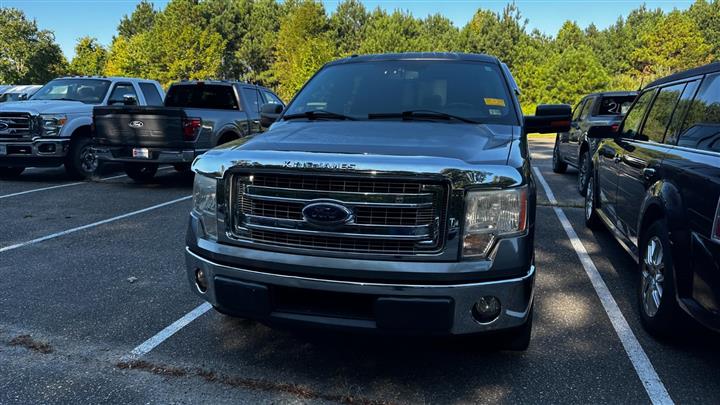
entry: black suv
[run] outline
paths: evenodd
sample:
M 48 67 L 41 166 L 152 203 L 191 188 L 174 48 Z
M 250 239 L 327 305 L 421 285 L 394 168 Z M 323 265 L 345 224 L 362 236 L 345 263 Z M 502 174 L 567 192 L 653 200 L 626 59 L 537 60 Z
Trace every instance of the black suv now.
M 641 279 L 639 294 L 640 312 L 644 324 L 651 333 L 667 335 L 678 329 L 678 322 L 687 314 L 709 328 L 720 331 L 720 224 L 718 220 L 718 202 L 720 195 L 720 62 L 656 80 L 643 90 L 627 114 L 617 133 L 606 127 L 592 127 L 588 136 L 592 138 L 605 137 L 593 158 L 594 170 L 589 180 L 585 211 L 586 223 L 591 227 L 603 222 L 628 252 L 638 260 Z
M 597 142 L 587 138 L 588 129 L 592 126 L 605 126 L 618 125 L 637 96 L 637 92 L 606 92 L 587 95 L 578 103 L 573 112 L 573 116 L 570 131 L 562 132 L 557 135 L 553 153 L 553 171 L 557 173 L 565 173 L 569 164 L 578 169 L 577 187 L 580 194 L 585 195 L 588 178 L 591 168 L 591 158 L 595 150 Z

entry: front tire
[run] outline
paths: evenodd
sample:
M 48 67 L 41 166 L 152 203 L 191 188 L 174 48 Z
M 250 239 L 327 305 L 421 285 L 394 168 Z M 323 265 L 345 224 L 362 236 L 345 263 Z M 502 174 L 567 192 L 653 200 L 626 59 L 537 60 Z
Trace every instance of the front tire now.
M 588 177 L 588 182 L 585 196 L 584 213 L 585 225 L 590 229 L 600 229 L 602 222 L 597 211 L 597 189 L 595 177 L 591 173 Z
M 666 222 L 662 220 L 658 220 L 649 226 L 643 236 L 640 246 L 640 286 L 638 296 L 641 319 L 644 327 L 650 334 L 660 337 L 673 337 L 686 319 L 676 299 L 675 284 L 675 272 L 670 248 L 669 235 Z
M 579 156 L 579 163 L 578 168 L 579 170 L 577 180 L 577 189 L 581 196 L 585 196 L 587 191 L 589 178 L 592 168 L 592 164 L 589 153 L 585 151 Z
M 91 178 L 95 173 L 98 168 L 98 162 L 92 149 L 92 139 L 83 137 L 74 139 L 71 142 L 69 151 L 64 164 L 67 173 L 72 177 L 78 179 L 84 179 Z
M 0 167 L 0 179 L 13 179 L 18 177 L 24 172 L 25 168 L 26 167 Z
M 158 164 L 150 163 L 124 163 L 124 170 L 128 176 L 135 181 L 139 183 L 145 183 L 151 181 L 154 177 L 158 169 Z
M 552 168 L 553 172 L 561 174 L 566 172 L 568 166 L 567 163 L 563 162 L 561 157 L 559 149 L 559 137 L 556 137 L 556 139 L 553 151 L 552 164 Z

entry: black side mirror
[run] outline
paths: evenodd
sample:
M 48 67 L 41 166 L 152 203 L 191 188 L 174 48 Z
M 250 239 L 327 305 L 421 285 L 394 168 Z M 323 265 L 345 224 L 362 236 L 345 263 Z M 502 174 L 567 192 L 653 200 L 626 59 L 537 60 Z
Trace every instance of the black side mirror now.
M 123 96 L 123 104 L 127 106 L 133 106 L 138 104 L 136 96 L 129 94 L 127 94 Z
M 524 129 L 526 134 L 531 133 L 551 133 L 566 132 L 570 130 L 572 115 L 572 106 L 565 104 L 558 104 L 556 105 L 538 105 L 534 116 L 524 116 Z
M 270 127 L 279 117 L 283 111 L 284 107 L 280 104 L 269 103 L 262 105 L 261 110 L 260 125 L 264 128 Z
M 587 136 L 588 139 L 598 139 L 613 138 L 617 136 L 618 134 L 619 125 L 617 124 L 607 126 L 604 125 L 600 126 L 592 126 L 588 129 Z

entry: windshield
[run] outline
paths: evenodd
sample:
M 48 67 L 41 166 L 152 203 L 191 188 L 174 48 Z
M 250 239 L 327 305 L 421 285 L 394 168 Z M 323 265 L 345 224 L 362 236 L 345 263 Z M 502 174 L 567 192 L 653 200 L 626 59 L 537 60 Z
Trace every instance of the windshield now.
M 30 99 L 35 100 L 62 100 L 79 101 L 88 104 L 102 104 L 111 82 L 107 80 L 91 79 L 55 79 L 44 86 Z
M 428 60 L 394 60 L 349 63 L 329 66 L 318 73 L 295 98 L 287 110 L 286 116 L 318 110 L 360 119 L 381 115 L 385 118 L 406 119 L 410 116 L 402 112 L 417 111 L 442 113 L 477 122 L 516 125 L 517 119 L 504 77 L 497 66 L 489 63 Z M 423 119 L 433 118 L 423 114 Z

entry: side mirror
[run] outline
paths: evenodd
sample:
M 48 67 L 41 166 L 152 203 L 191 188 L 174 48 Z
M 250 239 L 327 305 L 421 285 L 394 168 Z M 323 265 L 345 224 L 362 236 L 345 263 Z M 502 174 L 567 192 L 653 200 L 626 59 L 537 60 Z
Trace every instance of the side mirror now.
M 599 139 L 612 138 L 616 137 L 618 133 L 619 125 L 617 124 L 607 126 L 592 126 L 588 129 L 587 136 L 588 139 Z
M 284 107 L 280 104 L 267 103 L 269 104 L 264 104 L 261 108 L 260 124 L 263 128 L 267 128 L 271 126 L 279 117 L 283 111 Z
M 526 134 L 531 133 L 551 133 L 566 132 L 570 130 L 572 115 L 572 109 L 570 105 L 564 104 L 559 104 L 555 105 L 538 105 L 534 116 L 524 116 L 524 129 Z
M 25 93 L 18 95 L 18 101 L 24 101 L 28 99 L 28 95 Z
M 136 96 L 129 94 L 127 94 L 123 96 L 123 104 L 127 106 L 131 106 L 136 105 L 138 104 Z

